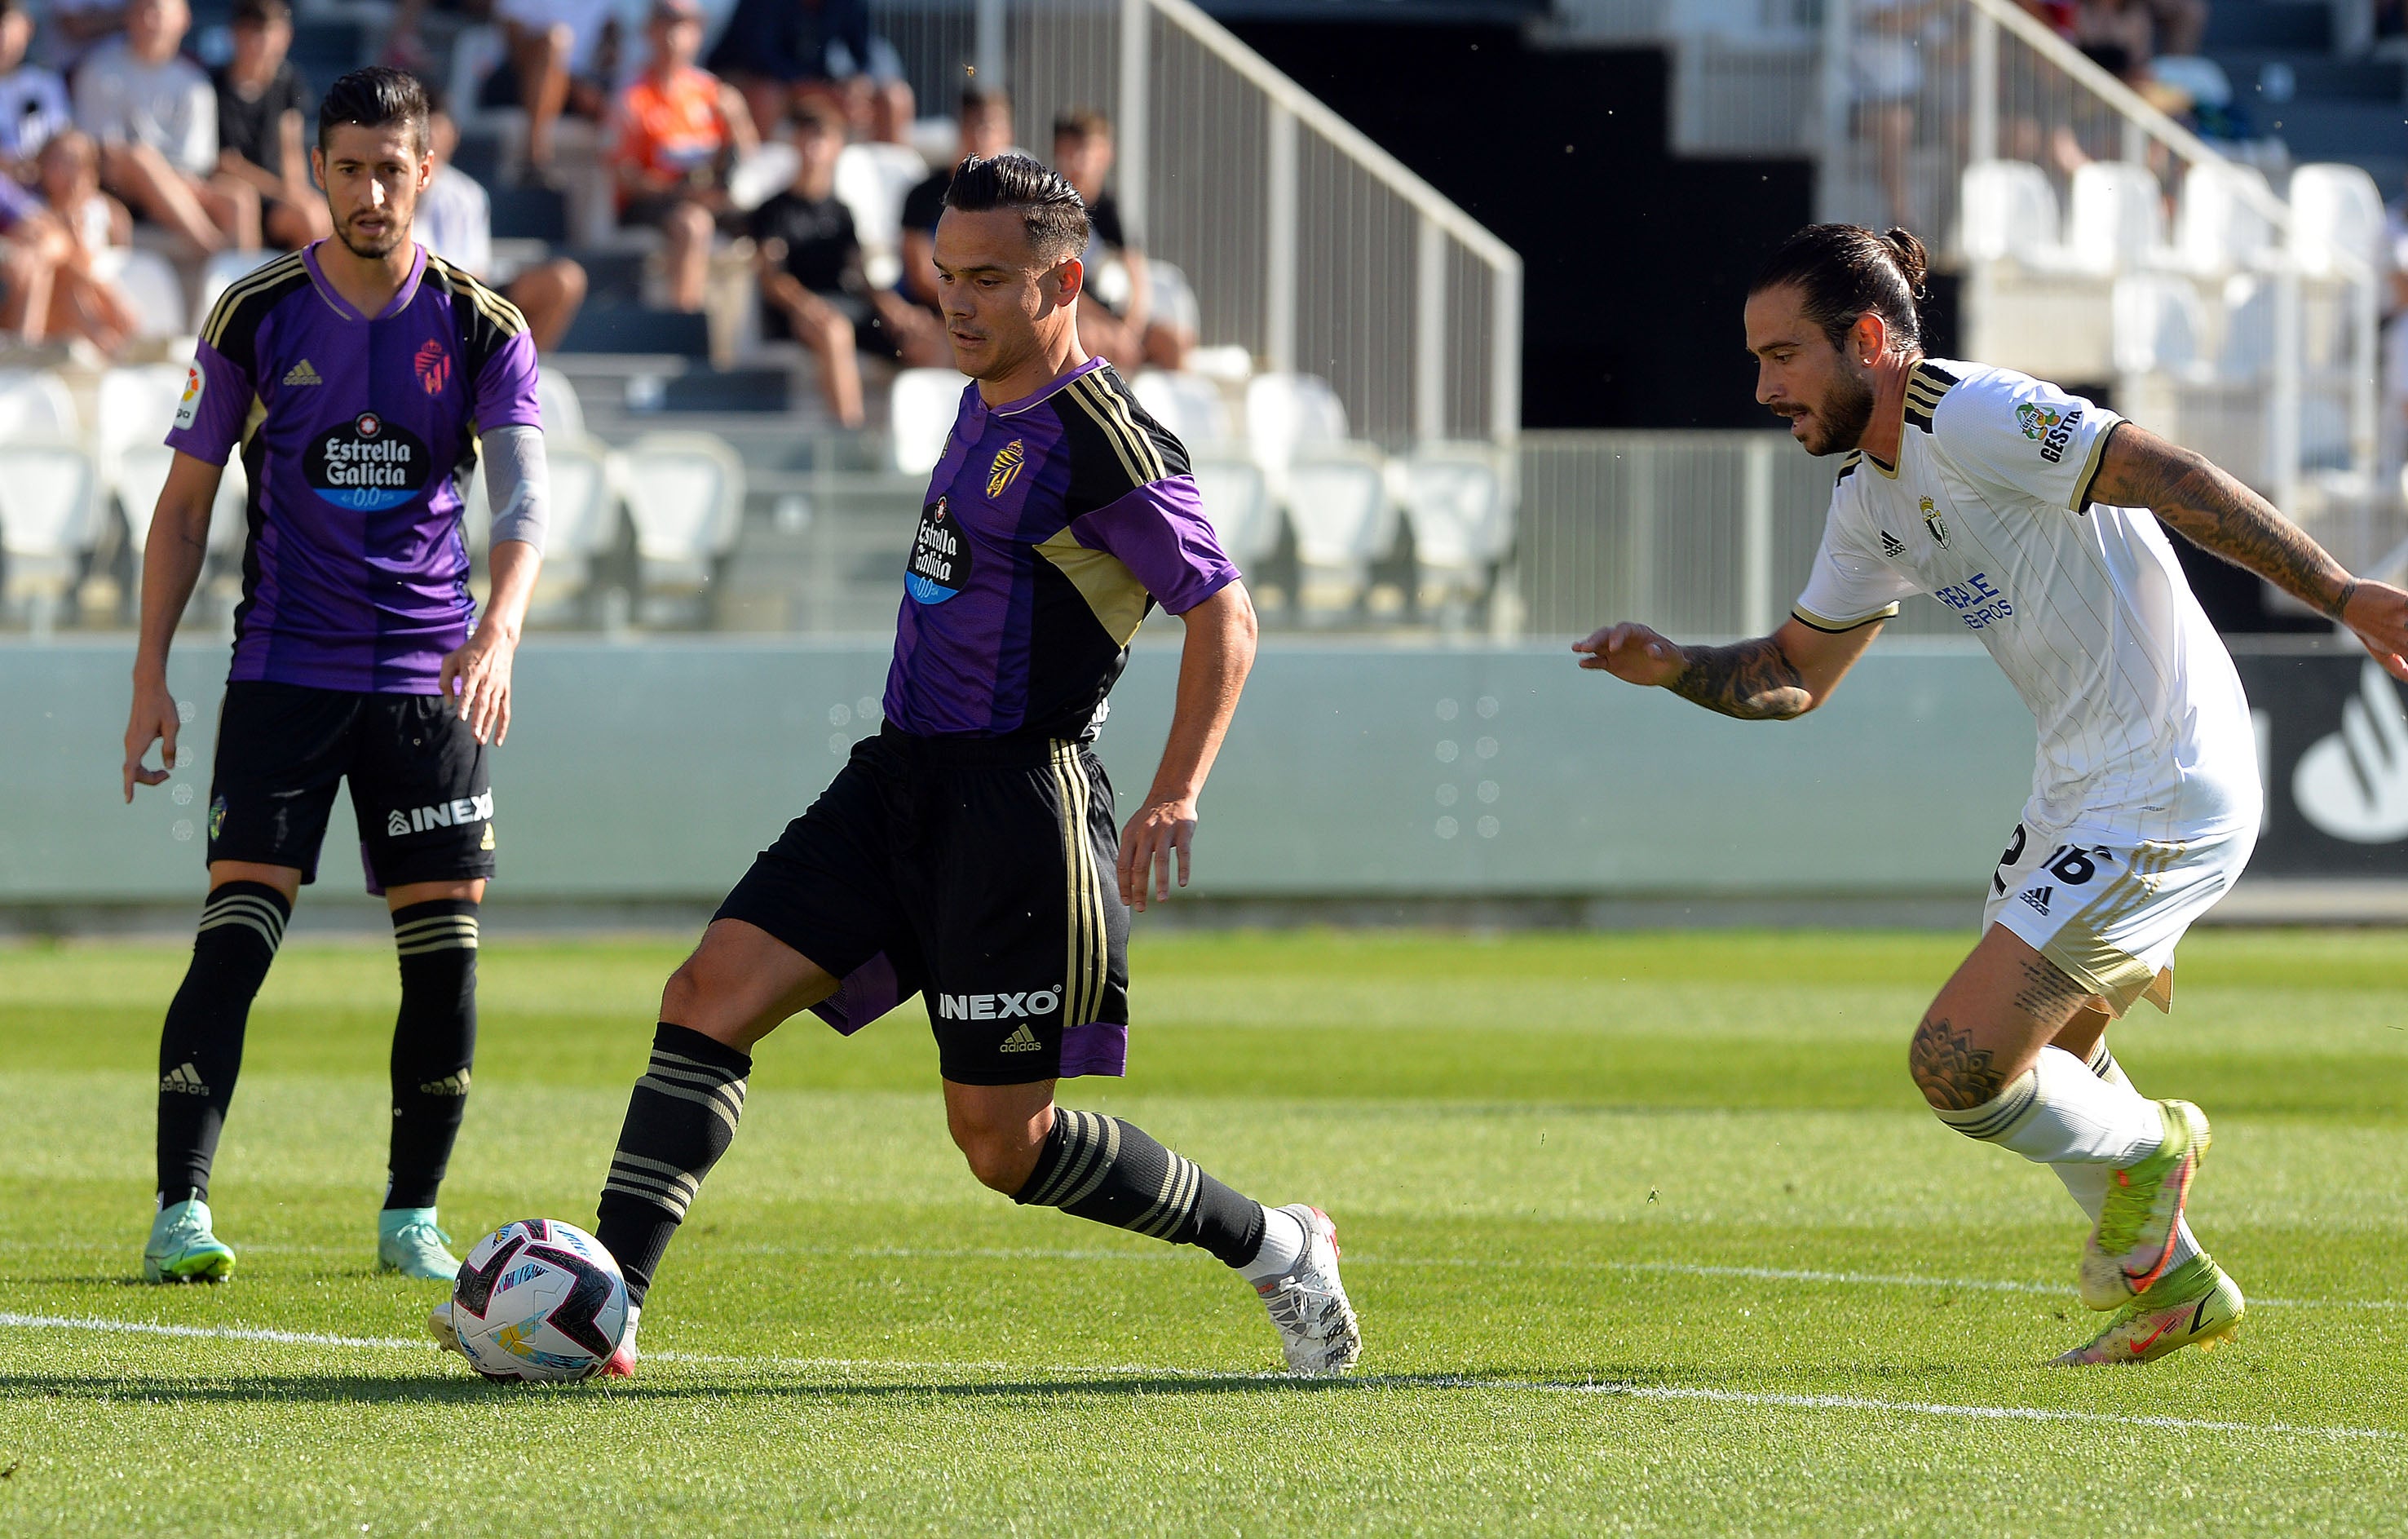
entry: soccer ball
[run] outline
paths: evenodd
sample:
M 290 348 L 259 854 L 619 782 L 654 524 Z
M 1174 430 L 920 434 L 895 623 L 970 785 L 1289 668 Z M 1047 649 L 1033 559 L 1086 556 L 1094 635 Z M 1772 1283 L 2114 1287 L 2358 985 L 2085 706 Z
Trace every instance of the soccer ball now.
M 624 1277 L 610 1254 L 587 1232 L 556 1220 L 532 1219 L 509 1223 L 477 1243 L 460 1269 L 453 1289 L 452 1321 L 462 1349 L 476 1371 L 489 1378 L 558 1382 L 581 1380 L 599 1372 L 617 1348 L 627 1328 L 628 1302 Z

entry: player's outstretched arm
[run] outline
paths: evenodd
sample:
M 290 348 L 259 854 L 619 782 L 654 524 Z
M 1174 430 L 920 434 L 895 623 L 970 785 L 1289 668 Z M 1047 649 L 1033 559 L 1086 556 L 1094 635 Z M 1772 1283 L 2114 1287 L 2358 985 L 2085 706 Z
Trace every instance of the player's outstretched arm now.
M 2380 664 L 2396 677 L 2408 681 L 2408 593 L 2385 583 L 2356 578 L 2272 505 L 2203 456 L 2125 422 L 2114 427 L 2088 491 L 2093 500 L 2117 507 L 2145 508 L 2197 545 L 2266 580 L 2352 630 Z
M 1231 582 L 1181 615 L 1186 628 L 1172 722 L 1154 784 L 1122 836 L 1117 875 L 1123 900 L 1141 913 L 1147 906 L 1149 883 L 1157 900 L 1168 898 L 1173 859 L 1179 886 L 1188 885 L 1191 845 L 1197 820 L 1197 800 L 1226 734 L 1254 655 L 1258 627 L 1254 610 L 1242 583 Z
M 1644 625 L 1623 623 L 1602 627 L 1573 646 L 1584 669 L 1604 671 L 1631 683 L 1665 688 L 1704 708 L 1742 720 L 1789 720 L 1820 706 L 1883 628 L 1878 620 L 1838 633 L 1817 629 L 1793 618 L 1770 636 L 1717 647 L 1679 646 Z
M 140 596 L 139 639 L 133 676 L 133 701 L 124 742 L 123 794 L 130 804 L 136 784 L 152 785 L 167 781 L 176 765 L 180 720 L 166 677 L 166 665 L 174 633 L 205 564 L 210 521 L 223 467 L 179 451 L 174 455 L 146 540 Z M 150 770 L 142 762 L 153 741 L 163 744 L 162 768 Z

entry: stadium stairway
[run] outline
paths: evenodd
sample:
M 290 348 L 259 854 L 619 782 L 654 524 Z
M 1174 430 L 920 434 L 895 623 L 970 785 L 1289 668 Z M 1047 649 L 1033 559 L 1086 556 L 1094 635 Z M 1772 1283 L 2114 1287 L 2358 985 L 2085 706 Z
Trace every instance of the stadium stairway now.
M 2400 56 L 2346 58 L 2338 51 L 2331 7 L 2319 0 L 2214 0 L 2201 50 L 2222 67 L 2258 131 L 2281 137 L 2295 163 L 2341 162 L 2359 165 L 2372 175 L 2387 199 L 2399 195 L 2408 166 L 2408 65 Z

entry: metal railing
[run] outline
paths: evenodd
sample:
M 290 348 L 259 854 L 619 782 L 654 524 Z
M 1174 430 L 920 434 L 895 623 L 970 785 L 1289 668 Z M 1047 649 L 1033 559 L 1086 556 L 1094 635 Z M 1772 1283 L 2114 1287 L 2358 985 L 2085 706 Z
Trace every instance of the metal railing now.
M 1175 265 L 1197 297 L 1201 344 L 1240 347 L 1262 368 L 1323 376 L 1346 406 L 1352 435 L 1394 449 L 1442 439 L 1511 443 L 1520 427 L 1522 261 L 1507 245 L 1187 0 L 888 0 L 872 7 L 932 110 L 950 111 L 950 97 L 969 80 L 1009 91 L 1021 144 L 1044 155 L 1054 113 L 1074 104 L 1101 110 L 1116 124 L 1116 195 L 1152 259 Z

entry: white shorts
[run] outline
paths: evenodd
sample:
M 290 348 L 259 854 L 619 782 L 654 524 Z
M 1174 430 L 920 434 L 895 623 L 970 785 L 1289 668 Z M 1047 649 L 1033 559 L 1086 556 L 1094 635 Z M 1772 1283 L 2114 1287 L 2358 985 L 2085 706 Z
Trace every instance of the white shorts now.
M 2189 927 L 2232 887 L 2254 848 L 2258 827 L 2250 821 L 2185 839 L 2136 839 L 2112 818 L 2087 815 L 2054 829 L 2018 823 L 1991 881 L 1983 926 L 2000 925 L 2037 949 L 2052 963 L 2104 1000 L 2116 1016 L 2144 997 L 2163 1011 L 2172 1008 L 2172 964 L 2176 947 Z

